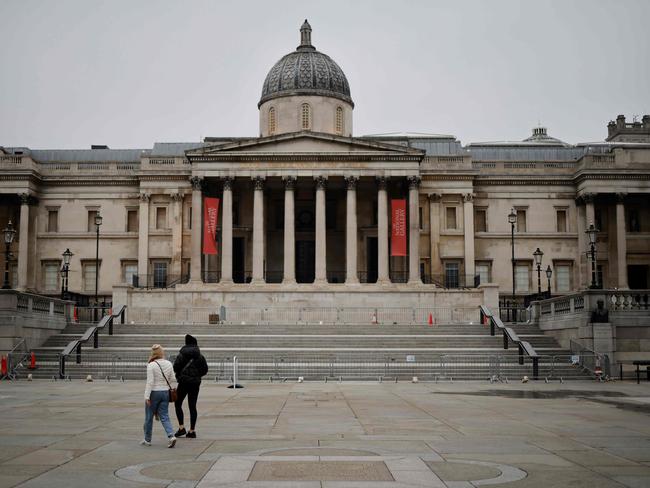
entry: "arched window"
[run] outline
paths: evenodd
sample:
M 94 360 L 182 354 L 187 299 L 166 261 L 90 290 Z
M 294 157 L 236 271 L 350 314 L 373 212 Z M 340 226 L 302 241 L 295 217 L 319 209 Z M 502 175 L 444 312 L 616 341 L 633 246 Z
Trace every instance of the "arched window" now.
M 336 108 L 335 125 L 335 129 L 336 133 L 341 134 L 342 134 L 343 130 L 343 110 L 340 106 Z
M 304 102 L 301 106 L 301 126 L 303 130 L 309 130 L 311 127 L 311 110 L 309 104 L 305 103 Z
M 274 107 L 270 107 L 269 112 L 268 124 L 269 134 L 272 135 L 275 133 L 276 129 L 276 116 L 275 109 Z

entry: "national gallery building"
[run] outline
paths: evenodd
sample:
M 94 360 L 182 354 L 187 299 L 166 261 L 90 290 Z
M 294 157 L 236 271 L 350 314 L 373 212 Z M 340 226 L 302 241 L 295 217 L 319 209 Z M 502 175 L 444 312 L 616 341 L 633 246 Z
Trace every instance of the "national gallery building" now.
M 354 103 L 346 76 L 333 59 L 313 47 L 309 23 L 301 26 L 299 46 L 274 64 L 263 83 L 259 103 L 259 137 L 210 137 L 195 143 L 156 143 L 144 149 L 110 149 L 104 146 L 75 150 L 45 150 L 11 146 L 11 141 L 0 141 L 0 229 L 11 225 L 17 232 L 9 248 L 9 278 L 12 288 L 57 296 L 64 286 L 71 294 L 95 297 L 110 302 L 116 290 L 123 296 L 156 296 L 147 306 L 170 306 L 175 294 L 185 292 L 190 302 L 216 304 L 235 293 L 241 303 L 256 304 L 255 300 L 307 300 L 313 291 L 321 298 L 356 296 L 359 304 L 375 293 L 378 304 L 401 303 L 401 292 L 425 301 L 438 291 L 492 286 L 501 297 L 537 293 L 539 268 L 542 291 L 563 295 L 593 284 L 607 288 L 642 289 L 650 288 L 650 115 L 630 122 L 622 115 L 603 125 L 602 142 L 568 143 L 551 136 L 543 126 L 522 132 L 522 141 L 462 143 L 453 135 L 402 133 L 353 136 Z M 587 228 L 595 225 L 594 274 Z M 66 249 L 71 250 L 66 283 L 61 272 Z

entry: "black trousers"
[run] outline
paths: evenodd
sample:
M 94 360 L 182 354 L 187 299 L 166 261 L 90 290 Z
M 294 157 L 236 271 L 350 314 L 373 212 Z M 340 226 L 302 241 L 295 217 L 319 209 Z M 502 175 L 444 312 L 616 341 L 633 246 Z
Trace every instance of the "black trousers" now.
M 175 403 L 175 411 L 179 424 L 184 425 L 184 412 L 183 414 L 182 403 L 187 395 L 190 414 L 190 430 L 194 430 L 197 419 L 197 411 L 196 407 L 200 388 L 200 384 L 194 385 L 179 383 L 177 389 L 177 399 Z

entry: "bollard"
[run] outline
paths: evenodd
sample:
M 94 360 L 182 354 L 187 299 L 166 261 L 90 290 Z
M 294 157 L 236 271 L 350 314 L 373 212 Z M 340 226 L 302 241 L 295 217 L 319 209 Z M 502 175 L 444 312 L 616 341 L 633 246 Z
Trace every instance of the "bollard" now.
M 33 370 L 36 369 L 36 357 L 34 352 L 32 351 L 30 355 L 30 364 L 28 368 L 29 369 Z
M 238 382 L 238 360 L 237 356 L 233 356 L 233 369 L 232 384 L 227 387 L 236 389 L 239 388 L 243 388 L 243 386 L 239 385 Z

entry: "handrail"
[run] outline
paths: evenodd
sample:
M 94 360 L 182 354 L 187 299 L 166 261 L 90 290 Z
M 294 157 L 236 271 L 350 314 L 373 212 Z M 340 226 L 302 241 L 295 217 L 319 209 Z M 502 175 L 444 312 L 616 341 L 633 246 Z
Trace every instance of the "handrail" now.
M 490 326 L 490 335 L 495 337 L 495 329 L 497 328 L 501 330 L 503 334 L 503 349 L 508 349 L 510 341 L 518 346 L 519 354 L 519 364 L 524 365 L 524 353 L 532 359 L 533 373 L 533 379 L 537 380 L 539 376 L 539 356 L 533 347 L 529 342 L 521 340 L 513 329 L 505 326 L 499 317 L 492 314 L 488 307 L 480 305 L 480 315 L 481 323 L 487 325 L 488 322 Z
M 82 344 L 88 342 L 93 336 L 93 348 L 97 349 L 99 346 L 99 330 L 108 326 L 109 335 L 113 335 L 113 323 L 115 317 L 120 317 L 121 324 L 125 324 L 125 319 L 126 305 L 122 305 L 117 311 L 113 311 L 109 314 L 103 316 L 99 323 L 88 328 L 80 338 L 72 341 L 64 348 L 59 357 L 59 376 L 65 379 L 65 359 L 76 350 L 76 360 L 77 364 L 81 364 L 81 356 Z

